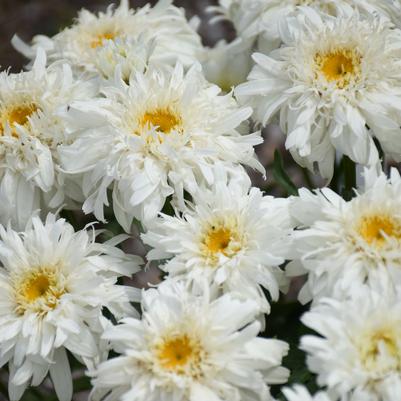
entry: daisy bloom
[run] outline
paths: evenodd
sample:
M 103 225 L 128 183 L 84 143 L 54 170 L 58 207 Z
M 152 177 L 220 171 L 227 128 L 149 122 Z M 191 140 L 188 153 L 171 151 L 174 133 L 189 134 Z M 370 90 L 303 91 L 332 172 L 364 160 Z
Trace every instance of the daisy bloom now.
M 205 281 L 209 285 L 217 285 L 222 292 L 230 292 L 244 299 L 252 299 L 259 304 L 260 313 L 268 313 L 270 309 L 269 304 L 263 292 L 262 287 L 268 290 L 273 301 L 279 298 L 279 288 L 286 289 L 286 281 L 283 273 L 279 266 L 284 263 L 286 254 L 291 244 L 289 239 L 292 231 L 293 223 L 289 213 L 288 200 L 264 196 L 259 189 L 250 187 L 250 180 L 246 175 L 241 179 L 229 180 L 215 172 L 216 181 L 211 189 L 201 187 L 193 197 L 193 201 L 182 214 L 177 212 L 175 217 L 163 215 L 153 223 L 148 232 L 142 235 L 142 240 L 153 248 L 147 255 L 148 260 L 170 259 L 159 268 L 169 273 L 169 277 L 184 279 L 201 287 Z
M 293 217 L 300 222 L 299 230 L 294 231 L 294 247 L 299 257 L 286 268 L 290 276 L 308 272 L 308 280 L 299 298 L 304 302 L 324 296 L 342 297 L 356 290 L 363 284 L 376 285 L 379 281 L 395 286 L 401 281 L 401 180 L 399 172 L 392 168 L 389 180 L 383 172 L 378 175 L 374 170 L 365 170 L 365 188 L 357 193 L 354 198 L 347 202 L 328 188 L 311 192 L 303 188 L 299 192 L 299 198 L 293 198 L 291 208 Z
M 186 65 L 192 64 L 197 58 L 202 49 L 201 41 L 199 36 L 185 18 L 184 11 L 172 5 L 172 0 L 162 0 L 152 8 L 149 4 L 135 10 L 129 8 L 129 0 L 121 0 L 119 7 L 110 4 L 107 10 L 96 15 L 85 9 L 81 10 L 74 24 L 66 28 L 51 38 L 41 35 L 34 37 L 30 47 L 15 35 L 12 42 L 15 48 L 27 57 L 32 58 L 38 45 L 45 49 L 50 61 L 61 60 L 67 60 L 80 71 L 98 72 L 96 61 L 98 52 L 111 41 L 126 40 L 135 40 L 141 37 L 148 40 L 155 39 L 156 45 L 153 60 L 163 63 L 175 64 L 177 60 Z M 118 44 L 115 51 L 119 52 Z
M 77 192 L 71 181 L 69 197 L 65 197 L 64 187 L 66 179 L 59 166 L 57 146 L 65 140 L 69 131 L 68 126 L 58 114 L 59 110 L 67 107 L 68 102 L 79 99 L 90 98 L 94 95 L 94 89 L 90 83 L 73 79 L 71 69 L 66 65 L 57 64 L 46 69 L 46 59 L 45 54 L 40 48 L 31 71 L 14 74 L 6 72 L 0 73 L 0 201 L 0 223 L 6 224 L 10 221 L 16 229 L 23 229 L 33 212 L 40 209 L 44 212 L 57 209 L 64 203 L 71 204 L 70 199 Z
M 288 371 L 280 366 L 283 356 L 287 353 L 288 345 L 282 341 L 257 337 L 260 327 L 259 322 L 254 321 L 257 310 L 256 304 L 251 301 L 242 302 L 227 294 L 215 300 L 210 300 L 207 293 L 198 296 L 190 295 L 183 286 L 164 282 L 159 288 L 146 291 L 143 295 L 143 311 L 142 320 L 130 319 L 123 319 L 121 324 L 106 331 L 103 337 L 111 342 L 113 349 L 122 355 L 100 364 L 94 374 L 91 400 L 100 400 L 107 394 L 107 401 L 157 401 L 162 399 L 166 401 L 212 401 L 271 400 L 268 384 L 284 383 L 287 379 Z
M 300 10 L 300 6 L 307 6 L 324 13 L 337 17 L 341 17 L 344 12 L 351 12 L 354 10 L 358 12 L 362 15 L 377 15 L 390 21 L 399 26 L 401 22 L 396 18 L 400 11 L 399 4 L 392 0 L 219 0 L 219 6 L 208 7 L 211 11 L 218 14 L 213 20 L 218 20 L 223 18 L 231 21 L 236 29 L 238 35 L 243 39 L 257 41 L 257 46 L 260 51 L 268 52 L 279 47 L 282 41 L 279 31 L 279 23 Z
M 302 318 L 303 323 L 317 332 L 319 336 L 309 335 L 301 338 L 301 348 L 308 353 L 307 364 L 310 370 L 318 375 L 318 384 L 327 387 L 336 399 L 340 398 L 349 401 L 391 401 L 396 400 L 401 392 L 401 304 L 399 296 L 389 289 L 383 288 L 379 291 L 364 288 L 353 293 L 353 298 L 346 301 L 326 298 Z
M 297 162 L 313 171 L 316 165 L 322 176 L 331 180 L 336 150 L 350 157 L 353 161 L 366 165 L 374 165 L 378 160 L 378 152 L 372 137 L 376 137 L 385 153 L 396 160 L 401 160 L 401 128 L 401 39 L 401 31 L 382 19 L 372 16 L 361 18 L 355 13 L 338 18 L 322 15 L 310 8 L 303 8 L 301 13 L 291 18 L 281 25 L 281 37 L 284 43 L 282 47 L 267 55 L 256 52 L 253 56 L 256 65 L 248 77 L 249 82 L 240 85 L 235 93 L 255 108 L 255 119 L 264 125 L 278 117 L 282 131 L 287 135 L 286 145 Z
M 254 155 L 253 146 L 261 142 L 260 133 L 241 135 L 242 129 L 241 125 L 252 113 L 251 107 L 240 108 L 231 94 L 219 95 L 220 89 L 205 80 L 198 65 L 194 65 L 187 73 L 179 63 L 174 69 L 149 68 L 145 73 L 131 74 L 128 84 L 123 79 L 116 79 L 114 83 L 103 88 L 104 98 L 94 101 L 72 103 L 66 117 L 76 126 L 77 132 L 75 140 L 59 149 L 64 167 L 69 173 L 84 173 L 83 190 L 86 197 L 83 210 L 88 213 L 93 211 L 98 219 L 104 220 L 103 206 L 108 204 L 107 189 L 112 187 L 114 214 L 124 230 L 129 231 L 133 216 L 144 223 L 154 218 L 162 208 L 167 197 L 173 194 L 183 203 L 183 190 L 193 194 L 201 183 L 212 184 L 214 179 L 212 168 L 219 161 L 221 168 L 236 168 L 242 173 L 241 163 L 265 171 Z
M 314 396 L 310 395 L 309 391 L 303 386 L 300 385 L 296 385 L 292 388 L 284 388 L 282 391 L 288 401 L 331 401 L 331 398 L 324 392 L 319 392 Z M 364 400 L 359 400 L 362 401 Z
M 113 245 L 119 241 L 116 237 L 111 243 L 99 244 L 94 242 L 93 237 L 86 230 L 75 232 L 72 226 L 62 219 L 56 220 L 55 215 L 49 215 L 43 224 L 38 217 L 34 217 L 24 232 L 20 233 L 0 227 L 0 261 L 2 266 L 0 273 L 0 364 L 10 363 L 9 394 L 11 401 L 19 400 L 28 385 L 38 386 L 49 372 L 57 395 L 60 401 L 70 401 L 72 396 L 72 381 L 66 350 L 70 351 L 76 358 L 90 368 L 107 356 L 107 347 L 100 337 L 109 323 L 102 315 L 102 309 L 106 307 L 118 318 L 135 315 L 135 309 L 130 305 L 130 301 L 139 300 L 139 291 L 133 288 L 116 285 L 118 277 L 124 275 L 130 276 L 139 270 L 140 258 L 126 255 Z

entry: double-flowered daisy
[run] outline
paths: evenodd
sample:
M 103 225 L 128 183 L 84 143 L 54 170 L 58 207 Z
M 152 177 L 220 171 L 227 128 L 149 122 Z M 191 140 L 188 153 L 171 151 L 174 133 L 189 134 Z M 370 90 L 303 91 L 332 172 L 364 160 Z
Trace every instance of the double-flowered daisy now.
M 103 220 L 103 206 L 108 203 L 107 190 L 112 188 L 114 213 L 120 224 L 128 231 L 134 217 L 145 223 L 155 217 L 162 208 L 167 197 L 173 194 L 183 204 L 183 191 L 194 193 L 202 182 L 212 184 L 214 180 L 213 167 L 218 161 L 221 169 L 236 167 L 242 173 L 241 163 L 263 170 L 255 157 L 253 146 L 261 142 L 260 133 L 241 135 L 241 125 L 253 113 L 249 107 L 240 108 L 231 94 L 220 95 L 220 88 L 206 82 L 197 64 L 186 73 L 179 63 L 174 70 L 151 68 L 144 73 L 131 74 L 128 84 L 122 79 L 116 79 L 114 84 L 104 87 L 104 98 L 94 101 L 72 103 L 66 118 L 76 125 L 77 134 L 71 144 L 59 148 L 64 167 L 69 173 L 84 173 L 83 190 L 87 198 L 83 207 L 85 212 L 94 212 L 97 218 Z
M 285 396 L 287 401 L 332 401 L 330 397 L 324 392 L 319 392 L 314 396 L 311 395 L 307 389 L 303 386 L 299 385 L 296 385 L 292 388 L 284 388 L 282 391 Z M 364 401 L 363 399 L 354 401 Z
M 288 345 L 282 341 L 257 337 L 261 323 L 254 321 L 258 309 L 256 304 L 250 300 L 242 302 L 227 294 L 213 301 L 206 293 L 198 296 L 190 295 L 183 286 L 165 282 L 157 289 L 148 290 L 143 295 L 143 311 L 142 320 L 124 319 L 121 324 L 106 331 L 104 338 L 110 341 L 114 350 L 121 355 L 100 364 L 94 374 L 92 400 L 100 400 L 107 394 L 107 401 L 206 401 L 271 400 L 268 384 L 284 383 L 288 376 L 288 371 L 280 366 L 283 356 L 287 353 Z
M 239 36 L 247 40 L 256 40 L 256 44 L 260 51 L 270 51 L 279 47 L 282 41 L 280 34 L 279 24 L 291 15 L 296 13 L 300 10 L 300 6 L 308 6 L 321 12 L 340 18 L 344 12 L 356 11 L 363 15 L 378 15 L 399 25 L 400 23 L 397 17 L 400 11 L 400 8 L 396 1 L 390 0 L 219 0 L 219 6 L 209 8 L 218 13 L 217 19 L 224 18 L 231 20 Z
M 138 257 L 126 255 L 114 245 L 118 238 L 112 243 L 99 244 L 94 242 L 94 235 L 86 231 L 74 232 L 73 227 L 62 219 L 56 220 L 55 215 L 49 215 L 43 224 L 38 217 L 34 217 L 24 232 L 20 233 L 0 227 L 0 260 L 1 264 L 0 277 L 0 365 L 9 364 L 9 394 L 11 401 L 18 401 L 28 386 L 38 386 L 49 372 L 60 401 L 69 401 L 72 396 L 72 379 L 66 350 L 70 351 L 76 358 L 90 368 L 107 356 L 107 348 L 101 338 L 103 331 L 109 324 L 102 314 L 102 309 L 106 308 L 118 318 L 135 315 L 135 311 L 129 302 L 139 298 L 137 289 L 116 285 L 118 277 L 125 275 L 130 276 L 139 270 L 140 261 Z
M 13 39 L 14 46 L 28 58 L 32 58 L 38 45 L 45 49 L 50 61 L 61 60 L 67 60 L 78 70 L 90 72 L 99 72 L 97 61 L 99 51 L 111 42 L 128 41 L 136 40 L 140 37 L 147 40 L 155 40 L 155 51 L 152 60 L 162 63 L 174 63 L 178 60 L 185 65 L 191 65 L 197 58 L 202 49 L 200 38 L 186 18 L 183 10 L 173 6 L 171 0 L 161 1 L 153 7 L 148 4 L 141 8 L 135 9 L 130 9 L 128 0 L 121 0 L 120 4 L 116 9 L 113 5 L 109 6 L 106 12 L 101 12 L 96 15 L 87 10 L 83 9 L 73 25 L 66 28 L 51 38 L 42 35 L 34 36 L 32 46 L 25 45 L 16 35 Z M 121 51 L 121 46 L 116 44 L 116 52 Z
M 69 196 L 65 197 L 64 187 L 66 178 L 59 168 L 57 146 L 65 140 L 69 131 L 68 126 L 58 114 L 59 110 L 66 108 L 69 102 L 79 99 L 92 98 L 94 91 L 91 84 L 73 79 L 71 69 L 66 65 L 55 65 L 45 69 L 46 59 L 44 52 L 40 49 L 31 71 L 14 74 L 3 71 L 0 75 L 0 221 L 4 225 L 10 221 L 15 229 L 23 229 L 31 216 L 38 208 L 44 211 L 58 208 L 77 192 L 71 182 Z
M 348 202 L 329 189 L 318 190 L 313 193 L 305 189 L 300 189 L 299 198 L 293 198 L 292 211 L 293 216 L 300 221 L 300 229 L 294 232 L 295 248 L 299 258 L 287 267 L 290 275 L 308 271 L 308 280 L 300 296 L 302 301 L 309 301 L 311 297 L 315 299 L 324 296 L 343 296 L 355 291 L 363 284 L 374 285 L 384 282 L 393 287 L 399 285 L 401 277 L 401 178 L 396 170 L 392 168 L 389 180 L 384 173 L 378 175 L 373 171 L 365 170 L 365 188 Z
M 288 200 L 266 196 L 257 188 L 250 188 L 250 180 L 246 175 L 241 179 L 236 175 L 235 179 L 227 181 L 226 177 L 219 177 L 212 189 L 201 188 L 183 213 L 178 213 L 174 216 L 163 215 L 155 221 L 148 232 L 142 236 L 144 242 L 154 248 L 147 255 L 148 260 L 170 259 L 159 268 L 169 273 L 169 277 L 186 280 L 200 287 L 207 285 L 217 286 L 222 292 L 230 292 L 244 299 L 252 299 L 259 304 L 260 312 L 267 313 L 270 308 L 261 287 L 267 289 L 272 299 L 277 300 L 279 296 L 279 289 L 285 289 L 286 281 L 279 266 L 284 263 L 290 244 L 290 235 L 293 225 L 289 212 Z
M 377 138 L 384 152 L 396 160 L 401 160 L 401 101 L 401 32 L 385 20 L 374 16 L 362 18 L 357 14 L 345 14 L 341 19 L 320 14 L 310 8 L 303 8 L 302 12 L 281 24 L 281 38 L 284 43 L 282 47 L 269 54 L 255 53 L 253 57 L 256 65 L 248 77 L 249 82 L 240 85 L 235 93 L 255 108 L 255 120 L 264 125 L 278 118 L 283 132 L 287 135 L 286 145 L 297 162 L 313 171 L 317 166 L 322 176 L 328 179 L 332 177 L 336 150 L 348 156 L 357 163 L 372 165 L 378 161 L 378 153 L 373 137 Z
M 392 401 L 398 398 L 401 393 L 401 306 L 399 295 L 395 295 L 390 289 L 382 288 L 378 291 L 373 291 L 365 288 L 354 293 L 352 299 L 345 301 L 325 299 L 302 318 L 303 323 L 317 332 L 319 336 L 310 335 L 301 338 L 301 346 L 308 354 L 307 364 L 310 370 L 318 375 L 318 385 L 326 385 L 335 398 L 353 401 L 367 400 L 372 401 Z

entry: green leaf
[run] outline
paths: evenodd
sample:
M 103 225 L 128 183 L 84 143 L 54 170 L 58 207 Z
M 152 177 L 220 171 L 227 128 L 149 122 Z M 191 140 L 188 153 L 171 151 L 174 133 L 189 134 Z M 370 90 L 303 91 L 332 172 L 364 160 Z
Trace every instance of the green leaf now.
M 289 195 L 297 195 L 298 191 L 295 185 L 288 176 L 284 169 L 283 161 L 279 151 L 276 148 L 274 155 L 273 172 L 273 176 L 277 183 L 283 187 Z
M 300 339 L 303 335 L 310 334 L 313 332 L 303 325 L 300 321 L 301 316 L 308 310 L 308 306 L 304 306 L 297 302 L 284 302 L 282 300 L 277 303 L 273 303 L 271 313 L 267 318 L 267 326 L 265 331 L 262 335 L 268 338 L 276 338 L 287 342 L 290 348 L 288 354 L 283 361 L 283 366 L 287 367 L 291 373 L 288 382 L 283 386 L 272 386 L 272 394 L 279 400 L 285 400 L 281 393 L 282 387 L 291 386 L 295 384 L 302 384 L 306 386 L 312 394 L 316 392 L 317 388 L 316 379 L 315 375 L 309 371 L 306 365 L 306 353 L 299 348 Z
M 89 390 L 92 388 L 90 378 L 86 376 L 83 376 L 74 380 L 74 392 L 79 392 L 87 390 Z
M 21 399 L 21 401 L 42 401 L 47 399 L 35 388 L 28 388 L 25 392 Z

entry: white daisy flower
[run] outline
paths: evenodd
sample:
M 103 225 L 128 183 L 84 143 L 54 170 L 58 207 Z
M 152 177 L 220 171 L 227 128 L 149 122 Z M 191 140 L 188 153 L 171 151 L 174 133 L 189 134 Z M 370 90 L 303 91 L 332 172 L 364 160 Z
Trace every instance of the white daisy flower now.
M 312 297 L 316 300 L 324 296 L 342 297 L 357 290 L 363 284 L 373 285 L 384 281 L 397 287 L 401 281 L 401 178 L 397 170 L 393 169 L 389 180 L 383 172 L 378 176 L 372 171 L 365 170 L 365 189 L 356 195 L 352 200 L 347 202 L 331 190 L 326 188 L 313 193 L 305 189 L 299 190 L 299 198 L 294 198 L 291 208 L 293 217 L 301 222 L 300 230 L 294 232 L 294 246 L 300 258 L 286 268 L 290 275 L 296 275 L 307 271 L 309 279 L 299 297 L 305 303 Z
M 356 162 L 365 165 L 374 165 L 378 159 L 378 153 L 372 137 L 377 137 L 385 153 L 397 160 L 401 160 L 400 130 L 401 120 L 401 32 L 379 18 L 369 17 L 362 19 L 356 14 L 339 18 L 324 16 L 309 8 L 303 8 L 303 12 L 292 18 L 282 25 L 281 36 L 285 45 L 268 56 L 258 53 L 253 55 L 256 65 L 249 76 L 249 82 L 239 86 L 236 92 L 254 107 L 257 121 L 264 125 L 276 117 L 280 120 L 281 129 L 287 136 L 286 145 L 298 163 L 313 170 L 316 164 L 324 178 L 332 178 L 336 149 Z
M 300 6 L 308 6 L 317 10 L 337 17 L 342 15 L 345 12 L 356 10 L 362 15 L 370 15 L 374 14 L 393 22 L 399 26 L 400 24 L 398 17 L 400 10 L 399 4 L 393 0 L 219 0 L 219 6 L 215 7 L 209 7 L 211 11 L 217 12 L 218 16 L 215 19 L 225 18 L 231 20 L 233 23 L 238 35 L 246 40 L 257 39 L 257 44 L 260 51 L 268 52 L 279 47 L 281 43 L 279 28 L 279 23 L 300 10 Z
M 206 401 L 271 400 L 268 384 L 276 384 L 286 382 L 289 372 L 280 366 L 282 358 L 288 352 L 288 345 L 282 341 L 257 337 L 261 325 L 254 321 L 257 307 L 252 301 L 242 302 L 227 294 L 215 300 L 210 300 L 207 294 L 196 297 L 185 291 L 184 287 L 165 282 L 159 288 L 146 291 L 143 295 L 143 313 L 142 320 L 124 319 L 121 324 L 106 331 L 104 338 L 110 341 L 115 351 L 123 355 L 100 364 L 94 375 L 92 399 L 99 400 L 107 394 L 107 401 L 157 401 L 162 399 L 166 401 Z
M 104 220 L 103 205 L 107 204 L 107 189 L 112 185 L 114 212 L 119 223 L 128 231 L 134 217 L 145 223 L 154 218 L 162 208 L 167 197 L 173 194 L 183 203 L 183 190 L 193 194 L 202 182 L 213 183 L 212 169 L 216 162 L 225 162 L 220 164 L 222 168 L 231 168 L 241 163 L 264 171 L 254 155 L 253 146 L 261 142 L 260 132 L 245 136 L 239 133 L 239 127 L 252 113 L 251 108 L 240 108 L 231 94 L 222 96 L 218 87 L 207 83 L 196 64 L 186 73 L 179 63 L 174 70 L 161 70 L 152 68 L 143 74 L 138 73 L 131 75 L 128 86 L 122 79 L 115 81 L 114 85 L 103 88 L 104 100 L 72 103 L 68 116 L 79 132 L 71 145 L 60 147 L 60 153 L 65 169 L 72 173 L 84 173 L 83 190 L 87 198 L 83 206 L 84 212 L 94 212 L 98 219 Z
M 163 215 L 153 223 L 148 232 L 141 236 L 144 242 L 154 248 L 147 255 L 148 260 L 170 259 L 159 268 L 169 273 L 169 277 L 184 279 L 199 286 L 206 285 L 215 285 L 223 292 L 229 292 L 243 299 L 252 299 L 258 303 L 261 313 L 268 313 L 270 308 L 262 289 L 267 289 L 272 299 L 277 300 L 279 296 L 279 288 L 285 291 L 287 283 L 279 266 L 284 263 L 286 254 L 291 245 L 289 238 L 294 224 L 289 214 L 288 199 L 282 199 L 265 196 L 258 188 L 252 188 L 248 176 L 244 175 L 242 179 L 228 180 L 215 172 L 216 182 L 212 189 L 200 188 L 193 198 L 193 204 L 189 204 L 187 210 L 174 216 Z
M 310 395 L 309 391 L 303 386 L 299 385 L 296 385 L 292 388 L 284 388 L 282 391 L 288 401 L 331 401 L 331 399 L 326 392 L 319 392 L 314 396 Z M 362 399 L 359 401 L 368 401 Z
M 70 68 L 66 65 L 55 65 L 45 69 L 46 59 L 44 51 L 40 50 L 31 71 L 12 74 L 5 72 L 0 73 L 0 201 L 0 223 L 6 224 L 10 221 L 15 229 L 23 229 L 33 212 L 40 209 L 44 212 L 58 208 L 75 194 L 73 182 L 70 183 L 71 193 L 65 198 L 64 188 L 66 176 L 60 171 L 57 150 L 57 146 L 66 139 L 69 129 L 67 125 L 58 115 L 59 109 L 67 107 L 69 101 L 93 97 L 94 89 L 90 83 L 74 80 Z
M 114 246 L 120 238 L 115 238 L 108 243 L 100 244 L 95 243 L 87 231 L 74 232 L 73 227 L 62 219 L 56 220 L 55 215 L 49 215 L 43 224 L 38 217 L 34 217 L 25 232 L 20 233 L 0 227 L 0 259 L 2 267 L 0 273 L 0 366 L 9 363 L 9 393 L 11 401 L 19 400 L 28 385 L 38 386 L 49 372 L 60 401 L 69 401 L 72 396 L 72 385 L 71 374 L 66 352 L 67 349 L 80 361 L 90 368 L 107 356 L 107 347 L 99 341 L 104 329 L 109 323 L 102 315 L 102 310 L 105 306 L 118 318 L 129 315 L 134 316 L 135 312 L 129 301 L 139 300 L 139 290 L 133 288 L 116 285 L 118 276 L 131 275 L 139 270 L 140 258 L 126 255 Z
M 219 86 L 226 93 L 230 92 L 233 88 L 241 83 L 245 82 L 248 75 L 252 68 L 251 49 L 248 42 L 237 39 L 229 44 L 223 40 L 218 42 L 213 48 L 205 48 L 201 61 L 206 79 L 211 82 Z
M 60 60 L 68 60 L 72 65 L 80 70 L 91 72 L 98 72 L 96 61 L 98 52 L 111 41 L 124 40 L 135 40 L 141 37 L 148 40 L 155 39 L 155 50 L 152 60 L 162 63 L 175 64 L 178 60 L 185 65 L 190 65 L 198 58 L 198 54 L 203 50 L 199 36 L 185 18 L 184 10 L 172 5 L 172 0 L 162 0 L 152 8 L 149 4 L 135 10 L 129 8 L 129 0 L 121 0 L 119 7 L 108 6 L 106 13 L 100 12 L 97 16 L 85 9 L 81 10 L 75 23 L 70 27 L 63 30 L 51 38 L 41 35 L 34 37 L 32 46 L 28 46 L 15 35 L 12 41 L 14 47 L 28 58 L 32 58 L 38 45 L 46 50 L 50 61 Z M 120 51 L 120 46 L 116 44 L 116 52 Z
M 354 293 L 353 298 L 347 301 L 326 298 L 302 318 L 303 323 L 317 332 L 320 337 L 311 335 L 302 337 L 301 346 L 308 354 L 307 363 L 310 370 L 318 375 L 318 385 L 327 386 L 336 399 L 342 397 L 348 401 L 395 401 L 401 393 L 401 304 L 399 296 L 389 289 L 383 289 L 379 292 L 365 288 Z

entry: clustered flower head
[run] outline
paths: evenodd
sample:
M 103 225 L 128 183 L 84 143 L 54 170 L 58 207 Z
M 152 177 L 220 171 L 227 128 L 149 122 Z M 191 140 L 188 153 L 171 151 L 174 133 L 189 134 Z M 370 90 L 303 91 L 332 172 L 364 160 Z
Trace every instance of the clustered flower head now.
M 261 323 L 254 320 L 258 310 L 257 304 L 251 300 L 242 301 L 234 299 L 230 293 L 212 300 L 207 289 L 198 295 L 191 295 L 182 284 L 166 281 L 156 289 L 149 290 L 143 295 L 142 304 L 143 312 L 141 321 L 130 318 L 125 319 L 118 325 L 105 332 L 104 338 L 110 340 L 113 348 L 122 355 L 100 365 L 95 373 L 94 388 L 92 396 L 94 400 L 101 400 L 103 395 L 109 393 L 107 399 L 112 400 L 146 399 L 154 401 L 162 399 L 179 400 L 231 399 L 241 401 L 245 396 L 250 400 L 258 400 L 269 399 L 269 384 L 286 382 L 288 375 L 288 370 L 280 366 L 282 358 L 287 352 L 289 345 L 280 340 L 257 338 Z M 241 372 L 242 378 L 236 376 Z
M 347 13 L 340 18 L 322 14 L 310 8 L 302 8 L 297 14 L 290 17 L 279 27 L 283 46 L 267 54 L 253 53 L 255 65 L 248 77 L 248 82 L 240 85 L 236 91 L 237 95 L 254 108 L 257 121 L 264 125 L 272 121 L 278 121 L 283 132 L 287 135 L 286 147 L 300 165 L 313 171 L 317 168 L 323 177 L 332 179 L 336 152 L 340 152 L 358 163 L 368 166 L 374 166 L 379 160 L 378 144 L 373 141 L 375 137 L 383 151 L 395 160 L 400 162 L 401 111 L 400 107 L 401 91 L 394 83 L 401 80 L 401 50 L 399 46 L 401 39 L 401 32 L 385 19 L 372 15 L 363 17 L 356 13 Z
M 401 181 L 396 162 L 401 162 L 401 5 L 395 0 L 325 0 L 321 1 L 223 0 L 208 10 L 215 15 L 210 24 L 229 18 L 238 36 L 231 42 L 222 39 L 211 47 L 204 47 L 197 31 L 199 19 L 187 20 L 184 10 L 167 0 L 135 9 L 125 0 L 96 14 L 82 9 L 73 23 L 52 37 L 38 35 L 28 44 L 15 34 L 11 43 L 30 60 L 22 73 L 0 72 L 0 362 L 0 385 L 7 378 L 9 401 L 23 401 L 33 386 L 44 401 L 51 390 L 53 399 L 73 401 L 77 380 L 85 380 L 89 401 L 397 401 L 401 395 Z M 287 170 L 278 144 L 272 164 L 259 162 L 255 147 L 262 144 L 272 124 L 277 124 L 286 140 L 283 146 L 296 162 Z M 148 282 L 148 270 L 158 272 L 156 282 Z M 249 172 L 266 184 L 254 187 Z M 273 186 L 272 196 L 264 193 Z

